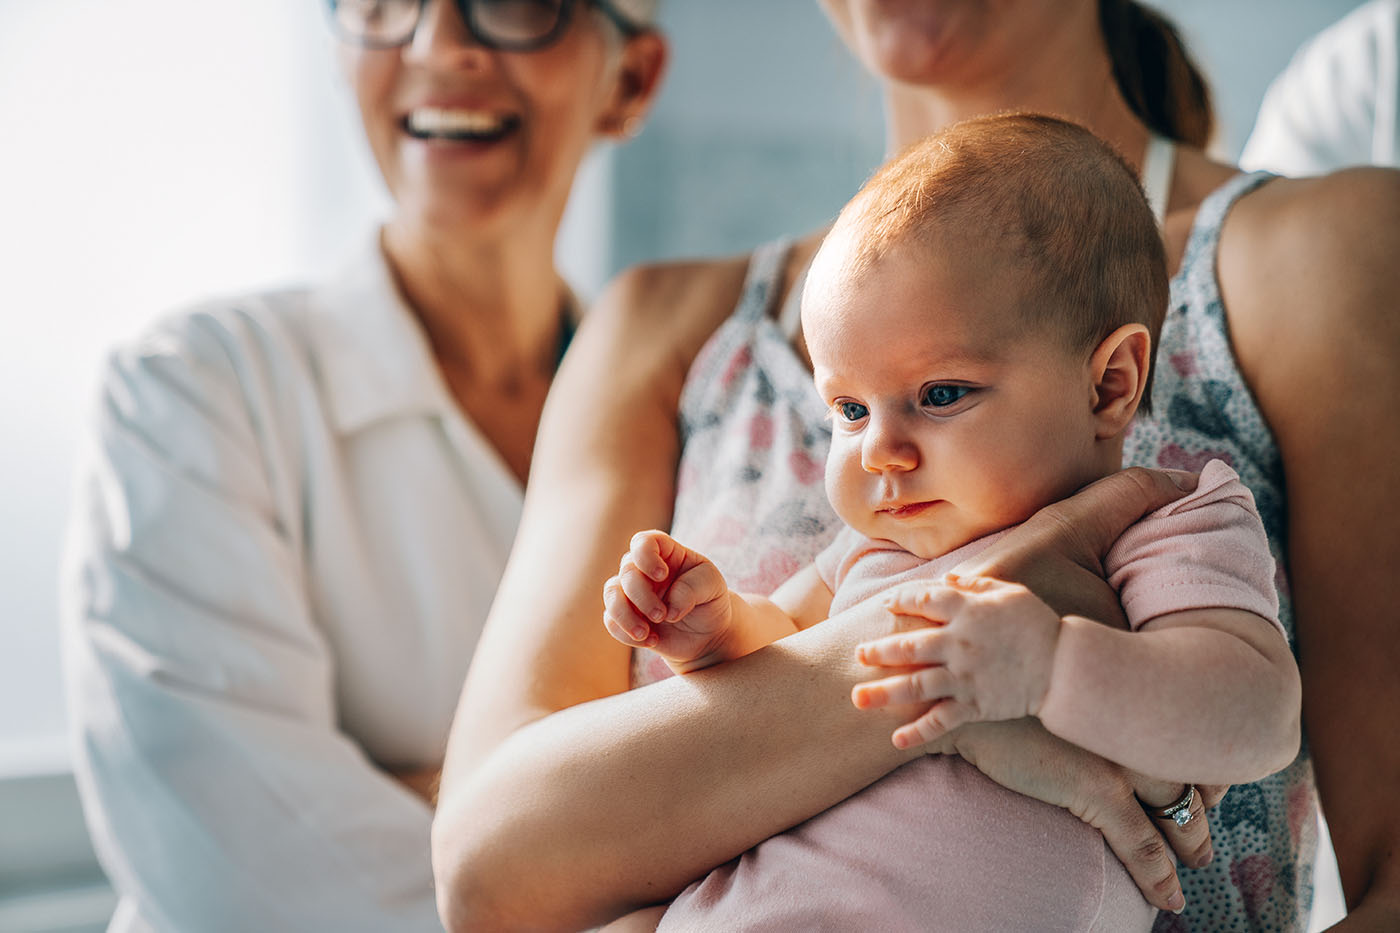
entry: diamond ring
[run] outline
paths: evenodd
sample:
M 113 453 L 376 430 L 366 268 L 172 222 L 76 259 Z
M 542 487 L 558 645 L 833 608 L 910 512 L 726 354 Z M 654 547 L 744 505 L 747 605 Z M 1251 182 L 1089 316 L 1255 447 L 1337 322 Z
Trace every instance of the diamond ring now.
M 1193 785 L 1188 784 L 1183 794 L 1175 801 L 1164 807 L 1149 811 L 1153 817 L 1159 819 L 1169 819 L 1175 822 L 1178 827 L 1184 827 L 1194 819 L 1195 815 L 1191 809 L 1195 796 L 1195 789 Z

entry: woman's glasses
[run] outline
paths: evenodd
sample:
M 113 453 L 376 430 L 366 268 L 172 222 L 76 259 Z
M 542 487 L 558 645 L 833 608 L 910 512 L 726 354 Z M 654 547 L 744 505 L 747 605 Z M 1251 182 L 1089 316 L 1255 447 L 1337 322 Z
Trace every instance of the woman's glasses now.
M 468 31 L 476 42 L 488 48 L 518 52 L 538 50 L 555 42 L 566 32 L 578 0 L 454 0 Z M 405 44 L 413 38 L 427 0 L 327 0 L 331 17 L 337 31 L 345 40 L 371 48 L 389 48 Z M 644 28 L 627 18 L 606 0 L 586 0 L 594 5 L 628 37 L 639 32 Z

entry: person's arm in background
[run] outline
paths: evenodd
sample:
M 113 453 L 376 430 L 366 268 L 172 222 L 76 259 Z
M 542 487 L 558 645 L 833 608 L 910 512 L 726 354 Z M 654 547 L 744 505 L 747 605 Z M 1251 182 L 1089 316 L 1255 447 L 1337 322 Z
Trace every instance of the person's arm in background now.
M 1241 155 L 1240 164 L 1248 170 L 1266 170 L 1289 175 L 1315 175 L 1362 164 L 1400 166 L 1400 0 L 1374 0 L 1354 10 L 1304 44 L 1267 90 L 1252 132 Z
M 1400 718 L 1400 575 L 1400 482 L 1400 262 L 1400 172 L 1360 168 L 1321 179 L 1274 182 L 1242 202 L 1225 229 L 1220 256 L 1220 274 L 1238 358 L 1280 446 L 1287 483 L 1288 555 L 1303 687 L 1303 720 L 1350 914 L 1338 930 L 1400 930 L 1400 747 L 1394 725 Z
M 564 363 L 545 410 L 520 533 L 470 673 L 450 740 L 432 840 L 440 910 L 451 930 L 522 925 L 581 928 L 670 897 L 694 878 L 866 786 L 909 758 L 887 741 L 900 716 L 862 713 L 849 705 L 849 691 L 865 674 L 853 657 L 856 643 L 892 631 L 893 617 L 869 604 L 716 669 L 627 692 L 629 651 L 607 635 L 602 623 L 602 589 L 636 530 L 669 525 L 678 450 L 676 413 L 685 372 L 700 346 L 736 301 L 744 268 L 737 263 L 629 272 L 595 306 Z M 1037 761 L 1065 762 L 1050 775 L 1024 778 L 1027 785 L 1102 829 L 1142 886 L 1162 905 L 1177 887 L 1168 849 L 1133 797 L 1134 780 L 1124 772 L 1054 740 L 1018 746 L 1022 759 L 989 740 L 977 753 L 991 771 Z M 1181 493 L 1165 476 L 1132 471 L 1096 489 L 1070 511 L 1093 516 L 1094 527 L 1074 536 L 1070 555 L 1026 563 L 1064 579 L 1068 602 L 1087 612 L 1113 602 L 1112 590 L 1090 569 L 1126 525 Z M 1070 517 L 1053 511 L 1019 538 L 1033 548 L 1062 546 L 1063 539 L 1036 530 L 1065 528 Z M 1196 834 L 1170 839 L 1195 851 L 1203 844 Z
M 373 763 L 337 726 L 332 655 L 306 601 L 299 529 L 284 520 L 288 477 L 271 478 L 266 445 L 272 441 L 266 362 L 249 351 L 260 339 L 240 317 L 196 314 L 163 328 L 132 351 L 114 355 L 104 375 L 97 417 L 75 503 L 64 598 L 65 650 L 71 708 L 79 738 L 75 769 L 98 854 L 120 893 L 135 900 L 140 917 L 157 930 L 437 930 L 427 849 L 431 811 Z

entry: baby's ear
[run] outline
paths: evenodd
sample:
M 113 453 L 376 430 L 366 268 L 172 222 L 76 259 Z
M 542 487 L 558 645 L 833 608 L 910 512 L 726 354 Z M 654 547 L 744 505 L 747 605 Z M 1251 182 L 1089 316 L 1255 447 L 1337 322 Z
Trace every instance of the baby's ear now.
M 1115 437 L 1127 427 L 1140 404 L 1147 384 L 1151 354 L 1151 339 L 1147 328 L 1140 323 L 1122 325 L 1102 341 L 1091 356 L 1090 369 L 1094 384 L 1093 410 L 1097 426 L 1096 438 L 1103 439 Z

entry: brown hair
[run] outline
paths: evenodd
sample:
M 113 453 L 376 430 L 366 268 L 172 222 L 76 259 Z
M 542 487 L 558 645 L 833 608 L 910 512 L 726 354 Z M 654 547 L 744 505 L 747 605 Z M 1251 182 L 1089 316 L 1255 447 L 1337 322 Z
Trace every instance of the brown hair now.
M 1113 150 L 1083 127 L 1054 117 L 1032 114 L 1003 114 L 962 121 L 914 145 L 881 168 L 842 211 L 831 233 L 851 245 L 841 259 L 845 274 L 859 276 L 897 246 L 913 241 L 933 245 L 950 233 L 984 244 L 1023 271 L 1028 280 L 1021 306 L 1025 325 L 1057 331 L 1072 349 L 1089 351 L 1124 323 L 1145 324 L 1155 344 L 1166 309 L 1168 289 L 1164 248 L 1154 217 L 1133 171 Z
M 1214 116 L 1210 91 L 1201 71 L 1189 54 L 1176 28 L 1160 13 L 1135 0 L 1099 0 L 1100 25 L 1112 64 L 1114 76 L 1120 92 L 1136 116 L 1159 135 L 1202 148 L 1208 144 L 1214 131 Z

